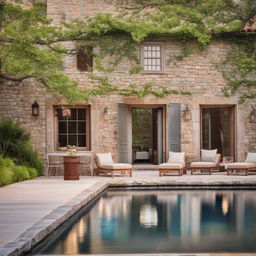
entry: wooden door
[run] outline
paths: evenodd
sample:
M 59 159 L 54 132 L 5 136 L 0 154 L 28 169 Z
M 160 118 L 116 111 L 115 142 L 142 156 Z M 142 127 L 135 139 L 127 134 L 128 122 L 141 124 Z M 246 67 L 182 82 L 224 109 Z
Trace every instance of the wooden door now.
M 222 154 L 222 157 L 227 157 L 235 159 L 235 138 L 234 115 L 234 106 L 202 106 L 201 113 L 201 148 L 206 149 L 218 149 L 218 153 Z

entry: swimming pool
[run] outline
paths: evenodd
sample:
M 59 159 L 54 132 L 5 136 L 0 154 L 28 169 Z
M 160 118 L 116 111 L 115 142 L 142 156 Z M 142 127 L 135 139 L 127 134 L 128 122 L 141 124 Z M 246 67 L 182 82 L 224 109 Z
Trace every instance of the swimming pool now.
M 234 191 L 226 190 L 197 190 L 185 191 L 181 190 L 165 191 L 110 191 L 103 194 L 89 209 L 85 208 L 59 229 L 46 242 L 41 245 L 36 253 L 45 254 L 103 254 L 142 253 L 199 252 L 256 252 L 256 192 L 241 190 Z

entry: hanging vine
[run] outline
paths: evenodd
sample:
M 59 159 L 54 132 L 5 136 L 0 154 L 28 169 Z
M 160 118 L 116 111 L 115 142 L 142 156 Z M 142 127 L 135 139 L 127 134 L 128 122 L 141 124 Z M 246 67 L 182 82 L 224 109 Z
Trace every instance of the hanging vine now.
M 169 61 L 180 61 L 191 53 L 191 45 L 196 44 L 199 50 L 204 50 L 215 37 L 230 42 L 231 39 L 234 49 L 226 57 L 226 59 L 220 66 L 224 76 L 227 80 L 227 85 L 222 91 L 228 96 L 242 90 L 241 102 L 248 98 L 255 98 L 255 54 L 253 44 L 255 38 L 243 35 L 240 31 L 246 20 L 256 9 L 256 1 L 250 0 L 245 0 L 241 3 L 233 0 L 202 0 L 198 1 L 184 0 L 109 0 L 119 8 L 119 15 L 101 14 L 81 20 L 66 21 L 64 16 L 60 26 L 52 26 L 51 21 L 42 14 L 43 4 L 37 4 L 29 10 L 24 10 L 4 0 L 0 0 L 0 39 L 1 43 L 0 52 L 0 78 L 20 82 L 29 77 L 39 80 L 49 89 L 65 96 L 70 102 L 87 101 L 91 95 L 103 95 L 111 93 L 125 95 L 134 95 L 141 97 L 151 94 L 157 97 L 163 97 L 170 94 L 191 94 L 191 92 L 179 90 L 172 90 L 162 87 L 156 87 L 153 82 L 138 85 L 132 84 L 126 88 L 119 88 L 119 84 L 110 84 L 109 75 L 116 70 L 123 59 L 129 59 L 132 64 L 128 73 L 132 74 L 139 73 L 142 69 L 140 64 L 137 46 L 143 41 L 161 37 L 175 39 L 181 43 L 181 53 L 176 56 L 170 56 Z M 80 49 L 86 49 L 88 45 L 95 48 L 94 59 L 95 64 L 93 74 L 89 77 L 97 83 L 96 87 L 91 89 L 77 89 L 78 82 L 72 80 L 61 71 L 61 60 L 65 54 L 75 54 Z M 76 41 L 76 49 L 67 49 L 62 46 L 62 42 Z M 233 41 L 236 37 L 236 45 Z

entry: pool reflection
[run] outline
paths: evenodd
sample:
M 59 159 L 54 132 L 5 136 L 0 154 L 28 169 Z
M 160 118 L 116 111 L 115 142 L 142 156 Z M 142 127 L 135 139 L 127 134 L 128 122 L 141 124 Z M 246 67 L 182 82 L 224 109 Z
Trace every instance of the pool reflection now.
M 157 192 L 133 191 L 108 191 L 89 212 L 78 220 L 49 245 L 39 253 L 63 254 L 102 253 L 119 253 L 184 252 L 232 252 L 237 251 L 256 252 L 256 199 L 254 191 L 161 191 Z

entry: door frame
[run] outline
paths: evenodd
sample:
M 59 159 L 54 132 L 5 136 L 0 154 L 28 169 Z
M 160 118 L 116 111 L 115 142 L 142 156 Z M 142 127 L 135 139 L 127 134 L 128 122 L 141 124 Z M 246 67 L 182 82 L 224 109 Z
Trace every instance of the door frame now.
M 236 161 L 237 157 L 237 116 L 237 105 L 233 104 L 216 104 L 218 105 L 211 104 L 205 105 L 207 104 L 201 104 L 199 105 L 200 109 L 200 149 L 202 149 L 202 145 L 203 141 L 202 136 L 202 113 L 203 109 L 210 108 L 229 108 L 231 111 L 231 127 L 230 132 L 233 133 L 231 137 L 232 137 L 231 146 L 231 152 L 233 153 L 234 161 Z
M 167 111 L 167 105 L 165 104 L 128 104 L 129 114 L 132 115 L 132 109 L 147 109 L 162 108 L 162 122 L 163 133 L 162 150 L 162 154 L 163 162 L 167 161 L 166 160 L 167 145 L 167 119 L 166 115 Z M 132 129 L 131 130 L 131 140 L 132 138 Z M 132 118 L 131 121 L 132 122 Z M 131 125 L 132 128 L 132 124 Z

